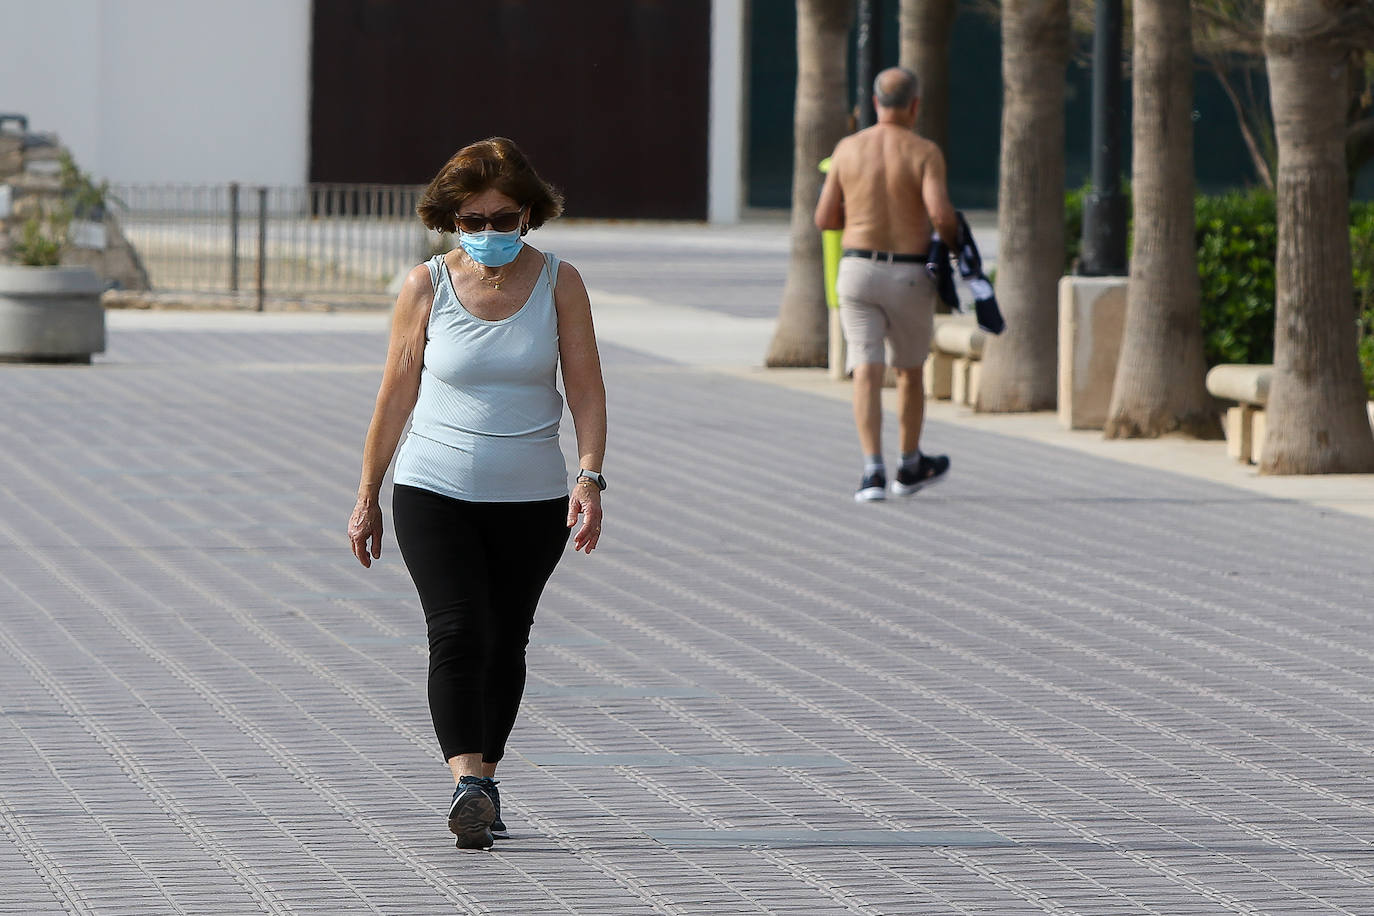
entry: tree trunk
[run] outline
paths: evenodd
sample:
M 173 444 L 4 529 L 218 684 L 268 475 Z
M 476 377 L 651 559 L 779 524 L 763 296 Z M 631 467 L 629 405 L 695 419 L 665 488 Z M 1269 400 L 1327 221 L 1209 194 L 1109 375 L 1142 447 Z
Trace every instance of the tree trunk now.
M 1057 395 L 1057 289 L 1064 258 L 1064 204 L 1065 86 L 1069 47 L 1068 0 L 1004 0 L 1002 5 L 1003 103 L 998 210 L 999 251 L 995 290 L 1008 328 L 985 344 L 976 410 L 991 412 L 1027 411 L 1054 408 Z
M 1176 431 L 1208 440 L 1221 437 L 1220 417 L 1204 383 L 1206 373 L 1195 238 L 1190 0 L 1136 0 L 1134 7 L 1133 160 L 1134 233 L 1124 329 L 1110 407 L 1104 430 L 1106 438 L 1155 437 Z
M 848 34 L 852 18 L 852 0 L 797 0 L 797 46 L 798 72 L 794 116 L 794 158 L 789 271 L 783 291 L 775 333 L 766 356 L 767 367 L 822 367 L 827 364 L 829 323 L 824 285 L 820 234 L 812 221 L 822 179 L 817 164 L 831 153 L 846 131 L 848 86 L 847 67 Z
M 916 129 L 920 135 L 935 142 L 948 157 L 948 132 L 950 84 L 949 59 L 951 36 L 957 8 L 956 0 L 901 0 L 899 14 L 900 41 L 899 58 L 900 64 L 916 73 L 921 98 Z
M 1275 367 L 1267 407 L 1267 436 L 1262 448 L 1261 474 L 1292 474 L 1374 472 L 1374 443 L 1357 356 L 1349 241 L 1346 163 L 1346 88 L 1349 32 L 1342 26 L 1342 15 L 1362 0 L 1267 0 L 1265 8 L 1265 51 L 1279 151 L 1277 203 L 1278 231 Z

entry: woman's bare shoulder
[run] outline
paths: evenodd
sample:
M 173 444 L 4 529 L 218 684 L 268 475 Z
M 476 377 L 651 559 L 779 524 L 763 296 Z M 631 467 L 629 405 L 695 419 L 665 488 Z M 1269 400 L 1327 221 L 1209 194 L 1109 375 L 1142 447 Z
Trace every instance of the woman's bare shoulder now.
M 435 291 L 432 274 L 428 261 L 415 266 L 407 274 L 401 290 L 402 295 L 407 294 L 432 297 Z
M 417 316 L 422 312 L 426 318 L 435 298 L 435 287 L 428 263 L 423 263 L 412 268 L 407 274 L 396 301 L 395 316 L 403 319 L 407 316 Z
M 569 262 L 560 260 L 558 266 L 554 284 L 554 302 L 559 315 L 578 313 L 590 313 L 590 304 L 588 292 L 579 271 Z

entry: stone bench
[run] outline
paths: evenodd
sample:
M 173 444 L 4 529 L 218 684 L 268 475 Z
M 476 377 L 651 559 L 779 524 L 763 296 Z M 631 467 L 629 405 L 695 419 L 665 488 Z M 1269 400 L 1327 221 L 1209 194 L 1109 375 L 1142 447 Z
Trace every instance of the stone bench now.
M 981 355 L 987 334 L 977 327 L 975 316 L 970 315 L 936 315 L 931 351 L 924 368 L 925 391 L 928 398 L 948 399 L 957 404 L 973 406 L 976 401 L 979 381 Z
M 1236 403 L 1228 409 L 1225 416 L 1225 432 L 1228 455 L 1242 462 L 1259 463 L 1266 431 L 1265 410 L 1273 369 L 1273 365 L 1251 364 L 1222 364 L 1212 367 L 1206 377 L 1206 386 L 1209 393 L 1218 398 Z

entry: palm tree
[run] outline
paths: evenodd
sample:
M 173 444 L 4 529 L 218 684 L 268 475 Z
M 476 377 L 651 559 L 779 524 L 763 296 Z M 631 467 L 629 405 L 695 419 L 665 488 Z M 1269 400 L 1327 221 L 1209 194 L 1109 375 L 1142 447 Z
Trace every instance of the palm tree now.
M 933 141 L 948 155 L 949 82 L 949 58 L 952 29 L 957 10 L 956 0 L 901 0 L 899 11 L 900 45 L 899 52 L 900 64 L 917 74 L 921 98 L 916 129 L 917 133 Z
M 1007 321 L 1007 332 L 988 340 L 982 360 L 982 377 L 976 410 L 1002 413 L 1054 408 L 1057 395 L 1057 289 L 1064 258 L 1064 94 L 1069 48 L 1068 0 L 1006 0 L 1002 5 L 1003 102 L 998 214 L 999 248 L 996 293 Z
M 1267 188 L 1274 189 L 1273 168 L 1276 152 L 1272 119 L 1267 97 L 1257 90 L 1255 75 L 1264 76 L 1264 0 L 1192 0 L 1195 27 L 1194 47 L 1209 66 L 1230 101 L 1257 175 Z M 1347 90 L 1346 137 L 1347 169 L 1352 188 L 1363 166 L 1374 159 L 1374 37 L 1364 36 L 1349 61 L 1351 72 Z M 1342 15 L 1349 24 L 1348 13 L 1369 17 L 1369 4 L 1357 4 Z M 1355 32 L 1345 32 L 1346 38 L 1355 38 Z
M 1275 369 L 1269 392 L 1267 434 L 1262 451 L 1261 474 L 1374 472 L 1374 445 L 1357 358 L 1349 241 L 1346 158 L 1347 70 L 1353 39 L 1367 39 L 1373 13 L 1367 0 L 1266 0 L 1264 43 L 1279 154 L 1277 185 L 1278 250 L 1276 276 Z
M 1136 0 L 1134 5 L 1133 164 L 1134 233 L 1124 330 L 1111 402 L 1104 431 L 1107 438 L 1153 437 L 1178 431 L 1202 438 L 1220 438 L 1219 416 L 1205 385 L 1205 363 L 1195 242 L 1192 100 L 1192 51 L 1189 0 Z
M 820 234 L 812 220 L 822 180 L 817 164 L 830 154 L 847 129 L 847 64 L 848 34 L 852 18 L 852 0 L 797 0 L 797 48 L 798 70 L 794 117 L 794 147 L 790 261 L 776 328 L 765 361 L 769 367 L 825 367 L 827 360 L 828 317 L 824 290 Z

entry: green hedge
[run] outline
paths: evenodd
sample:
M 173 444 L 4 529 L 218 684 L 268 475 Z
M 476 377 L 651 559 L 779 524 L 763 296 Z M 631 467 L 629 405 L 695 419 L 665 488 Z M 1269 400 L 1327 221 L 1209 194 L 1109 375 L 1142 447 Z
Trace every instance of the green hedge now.
M 1277 235 L 1273 195 L 1265 191 L 1237 192 L 1219 196 L 1198 196 L 1195 203 L 1198 265 L 1201 287 L 1201 308 L 1207 364 L 1228 363 L 1272 363 L 1273 351 Z
M 1374 202 L 1351 202 L 1351 247 L 1353 275 L 1359 331 L 1359 354 L 1365 382 L 1370 399 L 1374 401 Z
M 1227 363 L 1269 363 L 1273 361 L 1275 283 L 1274 268 L 1278 250 L 1274 199 L 1271 192 L 1259 189 L 1215 196 L 1199 195 L 1196 199 L 1197 251 L 1201 288 L 1201 307 L 1207 365 Z M 1374 400 L 1374 203 L 1351 202 L 1351 238 L 1355 300 L 1353 314 L 1359 316 L 1358 325 L 1360 358 L 1370 397 Z M 1079 188 L 1066 194 L 1066 272 L 1071 270 L 1080 254 L 1083 202 L 1089 188 Z

